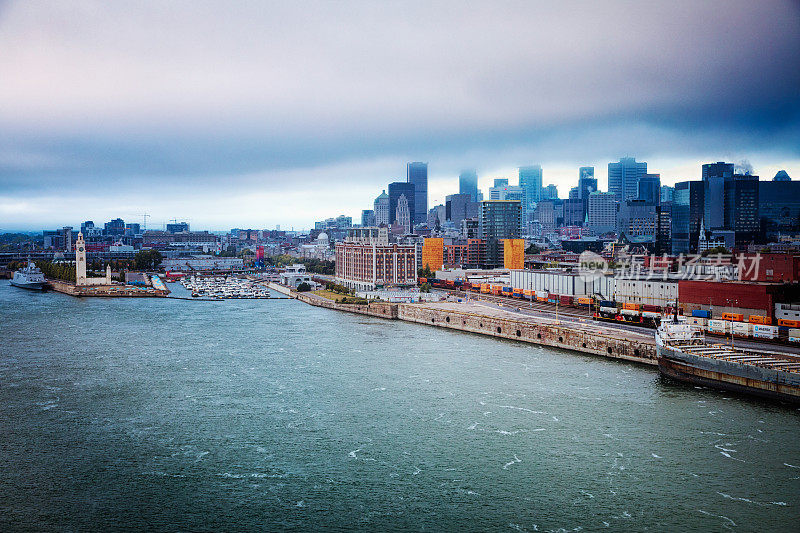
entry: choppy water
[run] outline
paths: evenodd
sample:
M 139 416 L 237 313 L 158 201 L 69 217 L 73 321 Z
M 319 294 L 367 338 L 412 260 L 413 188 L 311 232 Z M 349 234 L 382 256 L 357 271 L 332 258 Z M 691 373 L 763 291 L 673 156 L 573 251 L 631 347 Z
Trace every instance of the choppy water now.
M 652 368 L 417 325 L 369 318 L 311 307 L 293 300 L 194 302 L 153 299 L 82 299 L 21 291 L 2 281 L 0 291 L 0 530 L 61 530 L 137 528 L 164 530 L 256 530 L 299 529 L 548 531 L 553 530 L 796 530 L 800 516 L 800 410 L 663 382 Z

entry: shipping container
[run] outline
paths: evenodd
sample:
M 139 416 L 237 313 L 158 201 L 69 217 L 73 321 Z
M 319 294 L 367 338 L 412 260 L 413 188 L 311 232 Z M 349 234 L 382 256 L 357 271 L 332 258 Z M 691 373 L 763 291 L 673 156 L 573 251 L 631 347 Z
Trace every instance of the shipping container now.
M 583 297 L 579 297 L 577 301 L 578 305 L 585 306 L 589 306 L 593 303 L 591 298 Z
M 513 292 L 513 289 L 510 287 L 502 287 L 502 295 L 505 296 L 511 296 Z
M 760 315 L 750 315 L 748 318 L 748 322 L 752 324 L 771 325 L 772 321 L 771 317 L 764 316 Z
M 621 309 L 620 314 L 628 316 L 639 316 L 639 311 L 634 309 L 630 309 L 625 308 Z
M 644 304 L 643 303 L 641 307 L 642 311 L 653 312 L 659 312 L 661 311 L 661 307 L 656 305 Z
M 687 317 L 687 323 L 688 323 L 692 325 L 703 327 L 701 328 L 706 329 L 707 325 L 707 319 L 705 318 L 700 317 L 696 317 L 692 316 L 694 317 Z
M 573 303 L 573 297 L 571 296 L 562 295 L 561 297 L 560 295 L 560 301 L 561 305 L 572 305 Z
M 608 314 L 615 315 L 617 314 L 617 310 L 616 307 L 600 307 L 599 311 L 602 313 Z
M 522 298 L 523 296 L 523 289 L 519 288 L 514 288 L 512 294 L 513 297 L 516 298 Z
M 535 294 L 533 290 L 528 289 L 524 289 L 523 292 L 523 297 L 526 299 L 531 300 L 535 298 Z
M 788 338 L 790 342 L 796 343 L 800 343 L 800 328 L 790 328 L 788 332 Z
M 744 321 L 744 315 L 735 313 L 724 313 L 720 316 L 722 320 L 731 321 L 737 321 L 741 322 Z
M 785 326 L 791 328 L 800 328 L 800 320 L 799 320 L 778 319 L 777 321 L 779 326 Z
M 641 315 L 645 318 L 653 319 L 657 319 L 661 316 L 659 312 L 651 311 L 642 311 Z
M 537 300 L 541 298 L 545 300 L 546 300 L 549 294 L 548 291 L 544 290 L 537 290 L 536 293 Z
M 772 339 L 776 338 L 778 335 L 778 328 L 775 326 L 763 325 L 753 324 L 753 336 L 757 338 Z
M 753 330 L 753 324 L 745 322 L 731 322 L 731 334 L 741 337 L 751 337 Z
M 707 319 L 711 317 L 710 311 L 706 310 L 693 310 L 692 312 L 692 316 L 694 317 L 698 317 Z
M 490 284 L 486 283 L 482 283 L 484 284 L 481 284 L 481 293 L 484 294 L 490 294 L 491 292 L 491 288 Z
M 559 302 L 559 301 L 558 297 L 553 297 L 552 295 L 547 299 L 548 303 L 554 304 L 558 304 Z
M 628 303 L 624 303 L 623 305 L 623 309 L 629 310 L 633 310 L 638 311 L 640 307 L 639 304 Z
M 600 300 L 599 302 L 598 300 L 598 305 L 602 307 L 616 307 L 616 303 L 614 301 L 610 300 Z
M 708 320 L 708 330 L 713 333 L 724 334 L 728 333 L 730 330 L 730 322 L 723 320 Z

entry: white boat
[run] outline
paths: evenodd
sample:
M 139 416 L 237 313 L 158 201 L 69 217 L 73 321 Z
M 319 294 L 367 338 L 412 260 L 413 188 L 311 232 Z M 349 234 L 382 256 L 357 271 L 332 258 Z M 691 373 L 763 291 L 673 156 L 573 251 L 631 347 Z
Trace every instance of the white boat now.
M 46 286 L 46 281 L 42 272 L 33 262 L 29 261 L 26 267 L 23 268 L 14 272 L 11 282 L 12 285 L 22 288 L 36 290 L 41 290 Z

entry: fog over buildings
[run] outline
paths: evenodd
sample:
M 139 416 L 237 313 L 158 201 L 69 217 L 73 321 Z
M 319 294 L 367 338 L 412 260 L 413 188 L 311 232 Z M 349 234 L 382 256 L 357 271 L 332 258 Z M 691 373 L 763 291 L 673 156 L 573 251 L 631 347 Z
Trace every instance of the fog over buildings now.
M 600 190 L 608 190 L 607 163 L 633 156 L 660 174 L 661 185 L 696 179 L 702 162 L 747 160 L 756 175 L 771 176 L 781 169 L 800 176 L 800 7 L 794 2 L 558 3 L 514 2 L 319 3 L 73 2 L 65 4 L 10 1 L 0 4 L 0 224 L 4 230 L 56 227 L 87 217 L 135 219 L 147 211 L 156 222 L 183 215 L 198 227 L 310 227 L 314 221 L 339 211 L 358 219 L 388 182 L 397 181 L 406 162 L 427 161 L 428 207 L 444 203 L 446 196 L 459 191 L 459 173 L 476 168 L 481 189 L 487 190 L 495 177 L 515 177 L 519 166 L 541 164 L 545 183 L 556 185 L 563 198 L 574 184 L 578 166 L 594 166 Z

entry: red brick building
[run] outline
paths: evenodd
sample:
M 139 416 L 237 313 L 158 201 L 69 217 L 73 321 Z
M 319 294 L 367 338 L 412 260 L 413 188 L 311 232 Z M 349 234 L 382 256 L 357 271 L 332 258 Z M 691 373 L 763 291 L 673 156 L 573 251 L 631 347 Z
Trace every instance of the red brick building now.
M 337 283 L 359 290 L 369 290 L 383 286 L 406 286 L 417 285 L 417 247 L 413 245 L 401 245 L 388 242 L 388 237 L 385 231 L 380 231 L 376 228 L 359 228 L 351 231 L 350 236 L 343 242 L 336 243 L 335 250 L 336 255 L 335 270 Z

